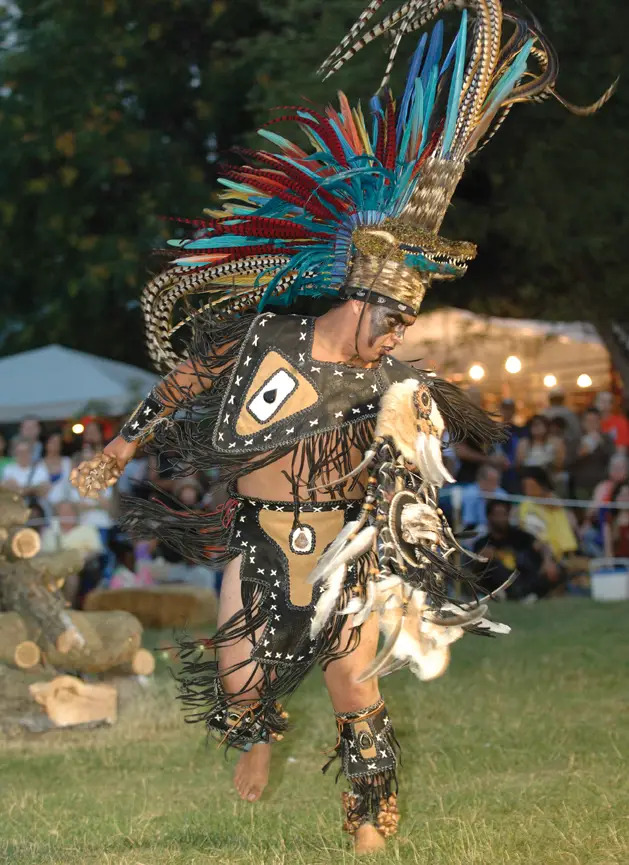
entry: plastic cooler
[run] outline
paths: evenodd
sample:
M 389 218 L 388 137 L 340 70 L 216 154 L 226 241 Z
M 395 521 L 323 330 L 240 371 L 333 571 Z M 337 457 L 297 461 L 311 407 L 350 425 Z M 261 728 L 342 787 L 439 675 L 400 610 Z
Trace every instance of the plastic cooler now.
M 590 563 L 591 594 L 593 599 L 601 601 L 610 601 L 629 600 L 629 558 L 617 559 L 593 559 Z

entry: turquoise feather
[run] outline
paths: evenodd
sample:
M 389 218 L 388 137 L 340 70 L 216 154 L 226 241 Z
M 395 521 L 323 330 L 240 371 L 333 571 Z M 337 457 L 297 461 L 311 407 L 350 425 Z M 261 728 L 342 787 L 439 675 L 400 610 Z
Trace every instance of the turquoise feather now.
M 445 157 L 449 153 L 456 128 L 463 79 L 464 65 L 467 41 L 467 10 L 464 9 L 461 18 L 461 22 L 457 37 L 457 45 L 455 65 L 451 83 L 443 135 L 442 153 Z

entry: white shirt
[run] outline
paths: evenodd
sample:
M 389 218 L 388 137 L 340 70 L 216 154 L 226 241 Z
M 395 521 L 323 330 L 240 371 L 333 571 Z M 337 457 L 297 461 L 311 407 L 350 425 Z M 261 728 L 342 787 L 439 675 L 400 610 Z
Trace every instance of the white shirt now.
M 43 465 L 39 463 L 34 466 L 23 467 L 15 463 L 10 463 L 5 466 L 2 472 L 2 483 L 9 481 L 15 481 L 21 489 L 27 487 L 35 487 L 40 485 L 49 483 L 49 476 L 47 471 Z
M 87 555 L 94 555 L 103 553 L 103 546 L 97 528 L 90 526 L 78 525 L 65 532 L 61 530 L 59 520 L 56 518 L 51 521 L 51 525 L 44 530 L 41 537 L 41 552 L 55 552 L 59 550 L 78 550 Z
M 55 484 L 48 497 L 49 504 L 54 505 L 62 501 L 69 501 L 88 505 L 89 509 L 80 512 L 80 524 L 97 528 L 109 528 L 114 524 L 107 507 L 103 508 L 96 499 L 82 498 L 77 489 L 67 481 L 62 483 Z M 112 488 L 109 487 L 100 494 L 109 502 L 112 495 Z

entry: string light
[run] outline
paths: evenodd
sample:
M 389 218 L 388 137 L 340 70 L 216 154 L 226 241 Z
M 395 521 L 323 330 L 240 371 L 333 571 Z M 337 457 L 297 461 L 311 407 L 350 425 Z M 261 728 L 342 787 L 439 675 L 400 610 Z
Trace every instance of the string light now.
M 520 372 L 522 368 L 522 364 L 520 360 L 517 356 L 511 356 L 507 357 L 505 364 L 505 368 L 508 373 L 515 374 Z
M 81 423 L 77 423 L 72 426 L 72 432 L 76 435 L 81 435 L 84 431 L 84 425 Z
M 592 386 L 592 380 L 590 376 L 586 374 L 580 374 L 577 380 L 577 385 L 581 388 L 587 388 Z
M 485 369 L 479 364 L 475 364 L 470 367 L 468 373 L 469 377 L 474 381 L 479 381 L 483 379 L 485 375 Z
M 555 375 L 551 374 L 545 375 L 543 380 L 544 386 L 548 388 L 554 388 L 557 384 L 557 379 Z

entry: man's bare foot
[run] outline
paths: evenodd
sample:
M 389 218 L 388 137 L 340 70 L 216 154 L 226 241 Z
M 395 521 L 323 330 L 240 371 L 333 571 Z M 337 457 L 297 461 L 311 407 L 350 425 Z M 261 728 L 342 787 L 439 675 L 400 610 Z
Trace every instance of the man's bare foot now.
M 385 840 L 373 825 L 369 823 L 363 823 L 356 831 L 354 835 L 354 850 L 356 855 L 367 855 L 373 853 L 384 851 L 385 847 Z
M 244 752 L 239 759 L 234 774 L 234 784 L 242 800 L 253 802 L 259 799 L 268 782 L 270 768 L 271 750 L 271 745 L 266 743 L 253 745 L 249 752 Z

